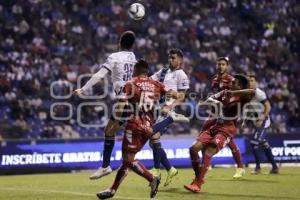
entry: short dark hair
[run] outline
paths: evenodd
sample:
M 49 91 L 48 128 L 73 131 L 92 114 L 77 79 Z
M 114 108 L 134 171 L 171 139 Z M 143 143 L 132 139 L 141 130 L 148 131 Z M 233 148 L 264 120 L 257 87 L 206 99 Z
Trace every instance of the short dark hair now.
M 228 66 L 229 62 L 229 58 L 227 57 L 220 57 L 216 60 L 219 61 L 224 60 L 227 64 Z
M 175 54 L 180 57 L 183 58 L 183 53 L 180 49 L 176 48 L 171 48 L 173 49 L 170 49 L 168 53 L 171 54 Z
M 238 80 L 240 85 L 242 89 L 247 89 L 248 87 L 248 82 L 249 84 L 248 78 L 244 75 L 240 74 L 236 74 L 235 76 L 234 74 L 234 78 Z
M 251 72 L 253 73 L 249 73 L 247 76 L 250 78 L 254 78 L 256 81 L 256 77 L 255 73 Z
M 122 49 L 130 49 L 132 48 L 135 41 L 135 35 L 133 31 L 127 31 L 123 32 L 120 38 L 120 45 Z
M 139 60 L 138 60 L 134 67 L 135 73 L 138 75 L 142 74 L 146 74 L 147 76 L 148 72 L 148 64 L 145 60 L 141 59 Z

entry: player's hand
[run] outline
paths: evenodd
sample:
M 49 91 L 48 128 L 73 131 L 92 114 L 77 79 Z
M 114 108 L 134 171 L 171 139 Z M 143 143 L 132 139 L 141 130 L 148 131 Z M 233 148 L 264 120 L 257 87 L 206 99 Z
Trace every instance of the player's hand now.
M 257 121 L 256 122 L 255 126 L 258 128 L 262 126 L 263 122 L 263 121 L 264 120 L 260 119 Z
M 78 96 L 83 94 L 84 92 L 82 88 L 81 88 L 74 90 L 73 93 L 74 94 Z
M 162 114 L 167 114 L 173 109 L 169 106 L 164 106 L 162 109 Z

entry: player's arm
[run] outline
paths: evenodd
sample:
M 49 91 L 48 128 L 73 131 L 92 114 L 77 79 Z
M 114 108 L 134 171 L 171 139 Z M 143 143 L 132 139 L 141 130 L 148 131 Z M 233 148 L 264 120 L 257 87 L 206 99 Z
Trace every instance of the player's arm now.
M 78 95 L 82 94 L 86 91 L 91 88 L 96 84 L 102 80 L 112 69 L 114 65 L 113 59 L 112 56 L 109 56 L 106 61 L 102 66 L 98 72 L 93 75 L 83 87 L 75 90 L 74 93 Z
M 168 113 L 169 112 L 178 105 L 182 102 L 184 101 L 186 92 L 185 90 L 180 90 L 176 92 L 175 91 L 171 92 L 173 93 L 173 97 L 175 100 L 172 104 L 164 106 L 163 111 L 164 113 Z
M 83 87 L 75 90 L 74 92 L 79 95 L 80 94 L 84 93 L 86 91 L 91 88 L 105 77 L 109 72 L 109 70 L 103 67 L 96 73 L 95 73 Z
M 266 100 L 264 103 L 264 109 L 265 107 L 263 114 L 263 119 L 266 119 L 268 116 L 271 110 L 271 104 L 269 100 Z
M 233 90 L 227 90 L 225 91 L 225 95 L 230 96 L 230 97 L 233 96 L 239 96 L 244 99 L 248 99 L 248 100 L 252 99 L 252 98 L 255 94 L 255 90 L 253 89 L 243 89 L 241 90 L 237 90 L 231 91 Z
M 255 127 L 261 127 L 264 121 L 268 116 L 271 110 L 271 105 L 270 101 L 266 99 L 267 100 L 262 101 L 261 104 L 262 102 L 264 106 L 264 110 L 262 116 L 260 116 L 258 120 L 257 120 L 255 125 L 257 126 Z
M 180 71 L 178 75 L 178 80 L 177 85 L 178 91 L 177 89 L 177 94 L 176 98 L 174 98 L 175 100 L 171 105 L 167 106 L 169 110 L 171 110 L 185 100 L 186 92 L 189 88 L 189 81 L 187 75 L 182 71 Z
M 225 90 L 222 91 L 212 95 L 209 97 L 204 101 L 199 101 L 198 104 L 200 106 L 211 106 L 212 104 L 216 105 L 214 104 L 222 104 L 222 101 L 221 103 L 220 99 L 222 96 L 227 91 Z

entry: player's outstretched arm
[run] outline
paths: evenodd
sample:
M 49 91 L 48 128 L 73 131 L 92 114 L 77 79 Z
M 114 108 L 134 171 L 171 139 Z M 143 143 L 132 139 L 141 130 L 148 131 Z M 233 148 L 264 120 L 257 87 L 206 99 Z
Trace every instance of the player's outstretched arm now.
M 98 72 L 93 75 L 83 87 L 75 90 L 74 93 L 74 94 L 79 95 L 83 94 L 86 91 L 91 88 L 107 75 L 110 72 L 107 69 L 102 67 Z
M 244 89 L 240 90 L 233 90 L 235 91 L 230 90 L 226 90 L 225 93 L 226 96 L 239 96 L 244 98 L 248 98 L 251 99 L 255 94 L 255 90 L 253 89 Z

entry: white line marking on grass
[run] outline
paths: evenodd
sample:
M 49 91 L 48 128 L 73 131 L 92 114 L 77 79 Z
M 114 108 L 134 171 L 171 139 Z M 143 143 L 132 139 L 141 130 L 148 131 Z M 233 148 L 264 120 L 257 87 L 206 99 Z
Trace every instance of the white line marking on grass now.
M 52 190 L 40 189 L 33 189 L 21 188 L 1 187 L 0 190 L 13 191 L 25 191 L 39 193 L 48 193 L 65 194 L 71 195 L 86 196 L 92 196 L 96 197 L 96 194 L 85 193 L 69 191 Z M 130 197 L 118 196 L 117 196 L 117 195 L 113 197 L 118 199 L 133 200 L 149 200 L 149 198 Z

